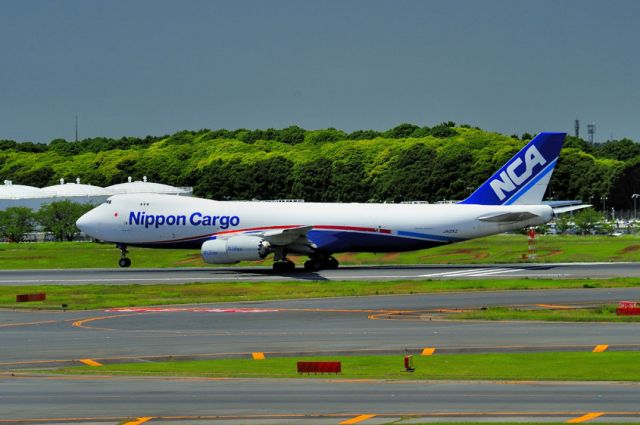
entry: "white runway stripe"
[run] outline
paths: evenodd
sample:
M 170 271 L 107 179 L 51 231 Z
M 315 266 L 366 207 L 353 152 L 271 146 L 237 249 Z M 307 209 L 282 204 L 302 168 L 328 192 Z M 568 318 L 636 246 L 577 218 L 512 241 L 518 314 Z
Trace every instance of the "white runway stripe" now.
M 461 276 L 472 273 L 477 273 L 487 269 L 472 269 L 470 270 L 460 270 L 448 272 L 444 272 L 436 273 L 421 275 L 421 277 L 425 277 L 446 276 Z
M 492 269 L 481 268 L 483 269 L 460 270 L 451 272 L 446 272 L 429 274 L 421 275 L 421 277 L 474 277 L 483 276 L 506 273 L 513 272 L 519 272 L 525 269 L 504 268 Z

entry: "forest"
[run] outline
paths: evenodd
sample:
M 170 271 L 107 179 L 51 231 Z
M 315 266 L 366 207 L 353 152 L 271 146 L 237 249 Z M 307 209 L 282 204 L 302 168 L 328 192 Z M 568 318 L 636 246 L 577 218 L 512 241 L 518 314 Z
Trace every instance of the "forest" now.
M 144 174 L 151 181 L 179 186 L 193 186 L 195 196 L 221 200 L 254 199 L 300 199 L 325 202 L 390 202 L 458 200 L 466 197 L 524 145 L 533 135 L 504 135 L 449 121 L 432 127 L 404 123 L 386 131 L 362 130 L 347 133 L 337 129 L 306 130 L 295 125 L 283 129 L 249 130 L 245 129 L 184 131 L 162 136 L 84 139 L 76 142 L 57 139 L 47 144 L 0 140 L 0 177 L 18 184 L 41 187 L 57 183 L 60 177 L 70 181 L 78 177 L 85 183 L 103 186 L 126 182 L 128 175 L 140 180 Z M 568 136 L 546 195 L 551 199 L 580 199 L 598 208 L 634 210 L 632 194 L 640 192 L 640 145 L 628 139 L 614 140 L 599 144 L 591 144 L 579 138 Z

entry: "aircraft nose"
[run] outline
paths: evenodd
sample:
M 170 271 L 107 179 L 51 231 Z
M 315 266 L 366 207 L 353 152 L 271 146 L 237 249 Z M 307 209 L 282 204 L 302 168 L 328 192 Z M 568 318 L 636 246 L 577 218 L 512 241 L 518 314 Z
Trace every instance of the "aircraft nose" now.
M 95 211 L 91 210 L 80 217 L 76 222 L 76 226 L 83 232 L 88 235 L 92 236 L 96 228 L 97 223 Z

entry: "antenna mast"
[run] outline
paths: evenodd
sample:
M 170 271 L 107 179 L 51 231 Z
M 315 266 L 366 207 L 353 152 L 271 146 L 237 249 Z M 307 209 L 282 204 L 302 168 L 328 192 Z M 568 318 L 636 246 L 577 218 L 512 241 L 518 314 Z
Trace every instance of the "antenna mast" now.
M 588 123 L 587 128 L 589 137 L 589 141 L 592 145 L 594 142 L 594 135 L 596 127 L 597 126 L 593 123 L 589 124 Z

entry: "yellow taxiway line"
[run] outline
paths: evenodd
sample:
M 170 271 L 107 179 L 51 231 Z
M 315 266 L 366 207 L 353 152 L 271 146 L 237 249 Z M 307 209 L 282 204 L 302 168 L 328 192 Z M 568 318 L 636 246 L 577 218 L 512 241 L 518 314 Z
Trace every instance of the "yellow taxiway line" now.
M 339 425 L 351 425 L 359 423 L 372 418 L 376 416 L 375 414 L 363 414 L 347 420 L 340 422 L 339 421 Z
M 89 366 L 96 367 L 103 366 L 102 364 L 98 362 L 91 359 L 80 359 L 79 361 Z
M 136 419 L 136 420 L 124 423 L 123 425 L 140 425 L 153 419 L 153 417 L 140 417 Z
M 589 413 L 584 415 L 580 417 L 574 418 L 567 421 L 565 422 L 568 423 L 580 423 L 588 421 L 599 417 L 603 415 L 605 413 L 603 412 L 596 412 L 592 413 Z

